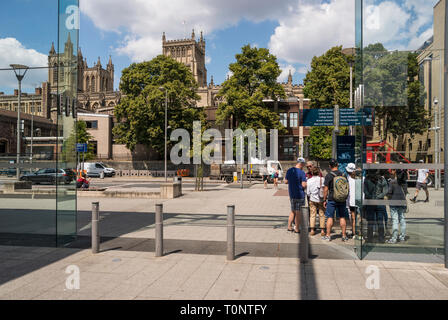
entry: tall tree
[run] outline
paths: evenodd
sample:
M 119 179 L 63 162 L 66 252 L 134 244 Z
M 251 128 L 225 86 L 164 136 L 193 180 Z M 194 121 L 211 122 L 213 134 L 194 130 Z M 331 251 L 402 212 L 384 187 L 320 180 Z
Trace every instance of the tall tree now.
M 353 60 L 353 57 L 343 54 L 342 50 L 342 46 L 336 46 L 327 51 L 324 55 L 313 58 L 311 64 L 311 71 L 308 72 L 304 80 L 304 95 L 311 100 L 310 105 L 311 108 L 332 108 L 338 104 L 341 108 L 348 107 L 350 103 L 350 68 L 347 61 Z
M 61 160 L 67 163 L 73 162 L 76 158 L 76 143 L 88 143 L 93 138 L 91 134 L 87 131 L 87 125 L 85 121 L 79 120 L 76 122 L 76 126 L 73 130 L 71 134 L 66 141 L 65 140 L 62 147 Z M 88 152 L 84 156 L 84 160 L 91 160 L 95 158 L 93 151 L 93 145 L 88 145 Z
M 326 53 L 319 57 L 315 56 L 312 60 L 311 65 L 311 71 L 308 72 L 304 80 L 304 93 L 305 97 L 310 99 L 310 108 L 321 108 L 332 109 L 336 104 L 343 108 L 347 108 L 350 104 L 350 68 L 348 62 L 354 61 L 354 57 L 346 55 L 342 52 L 342 46 L 336 46 L 327 51 Z M 310 130 L 310 135 L 306 140 L 309 145 L 310 156 L 315 159 L 322 160 L 327 160 L 331 158 L 332 150 L 332 132 L 335 127 L 315 127 Z M 341 128 L 341 134 L 345 132 L 345 128 Z
M 365 89 L 365 106 L 375 107 L 375 116 L 378 120 L 376 123 L 376 129 L 382 139 L 386 139 L 389 134 L 392 134 L 394 138 L 402 138 L 407 134 L 412 137 L 417 134 L 421 134 L 427 131 L 430 121 L 424 106 L 425 97 L 423 87 L 418 78 L 419 71 L 419 67 L 417 58 L 418 54 L 410 52 L 388 52 L 382 44 L 373 44 L 365 48 L 363 54 L 363 74 Z
M 277 81 L 281 73 L 276 57 L 270 53 L 268 49 L 252 47 L 247 45 L 242 48 L 242 52 L 236 55 L 236 62 L 229 65 L 229 69 L 233 74 L 224 84 L 218 95 L 225 98 L 225 103 L 219 105 L 217 112 L 217 120 L 221 123 L 228 120 L 233 119 L 233 126 L 244 130 L 249 129 L 282 129 L 280 122 L 279 115 L 265 106 L 262 99 L 268 99 L 277 100 L 285 96 L 283 88 Z
M 164 87 L 168 94 L 168 125 L 171 131 L 182 127 L 192 133 L 194 121 L 201 121 L 205 126 L 205 114 L 203 109 L 195 106 L 200 97 L 195 93 L 198 86 L 189 68 L 169 57 L 160 55 L 150 61 L 134 64 L 123 70 L 120 86 L 120 90 L 125 96 L 115 110 L 115 114 L 119 123 L 113 130 L 117 142 L 125 144 L 132 151 L 138 143 L 152 148 L 162 154 L 165 146 L 164 136 L 165 118 L 165 104 L 166 92 L 159 88 Z M 172 145 L 168 136 L 168 146 Z

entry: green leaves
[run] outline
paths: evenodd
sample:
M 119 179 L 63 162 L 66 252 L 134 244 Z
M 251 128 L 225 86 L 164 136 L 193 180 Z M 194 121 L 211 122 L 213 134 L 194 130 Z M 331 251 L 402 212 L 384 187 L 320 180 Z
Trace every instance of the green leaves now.
M 198 86 L 189 68 L 168 57 L 161 55 L 148 62 L 133 64 L 124 70 L 119 87 L 125 96 L 114 111 L 119 123 L 113 130 L 117 142 L 125 144 L 132 151 L 137 144 L 142 144 L 162 153 L 165 145 L 164 139 L 165 117 L 165 100 L 167 100 L 169 135 L 174 129 L 183 128 L 192 133 L 193 121 L 200 121 L 205 123 L 205 114 L 202 108 L 196 108 L 196 102 L 201 98 L 195 93 Z M 168 140 L 168 145 L 172 143 Z
M 342 53 L 342 46 L 338 46 L 330 49 L 322 56 L 313 58 L 311 64 L 312 71 L 308 72 L 304 80 L 304 91 L 305 97 L 311 99 L 310 108 L 332 108 L 338 104 L 341 108 L 350 106 L 350 97 L 349 93 L 350 87 L 350 68 L 347 61 L 353 60 L 353 57 L 347 56 Z
M 219 106 L 217 112 L 217 121 L 221 123 L 233 118 L 234 126 L 245 130 L 251 128 L 255 130 L 260 129 L 282 129 L 278 115 L 273 111 L 268 109 L 263 102 L 264 98 L 276 100 L 285 97 L 283 87 L 277 83 L 277 79 L 280 75 L 281 71 L 275 56 L 269 53 L 269 49 L 252 47 L 248 44 L 242 48 L 242 52 L 236 55 L 236 62 L 231 64 L 229 68 L 234 75 L 223 83 L 223 87 L 219 93 L 219 97 L 224 97 L 226 102 Z

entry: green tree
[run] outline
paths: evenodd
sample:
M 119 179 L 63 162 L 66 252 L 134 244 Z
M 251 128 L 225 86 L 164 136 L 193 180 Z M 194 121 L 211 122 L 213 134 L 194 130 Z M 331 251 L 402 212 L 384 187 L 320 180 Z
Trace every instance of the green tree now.
M 68 163 L 73 162 L 76 158 L 77 155 L 76 150 L 76 143 L 87 143 L 93 138 L 87 130 L 87 125 L 85 121 L 79 120 L 76 123 L 76 130 L 74 126 L 71 134 L 63 144 L 62 149 L 61 157 L 61 161 Z M 84 156 L 84 160 L 91 160 L 95 158 L 93 150 L 93 145 L 88 145 L 88 152 Z
M 407 133 L 411 136 L 424 133 L 428 128 L 430 124 L 430 119 L 424 107 L 425 95 L 423 91 L 423 86 L 418 78 L 419 71 L 419 67 L 417 58 L 418 54 L 411 52 L 388 52 L 386 48 L 381 44 L 374 44 L 364 48 L 363 59 L 363 75 L 366 95 L 365 98 L 365 106 L 375 107 L 375 115 L 377 119 L 376 128 L 382 139 L 386 139 L 389 134 L 392 134 L 395 139 L 400 137 L 402 140 Z
M 333 108 L 336 104 L 343 108 L 349 107 L 350 101 L 350 69 L 348 61 L 355 59 L 342 53 L 342 46 L 338 46 L 330 49 L 323 55 L 312 59 L 310 72 L 308 72 L 304 80 L 304 93 L 305 97 L 310 99 L 310 108 Z
M 229 69 L 233 74 L 224 84 L 218 95 L 225 99 L 225 103 L 219 105 L 217 112 L 217 121 L 220 123 L 232 119 L 234 128 L 239 128 L 243 130 L 252 129 L 256 130 L 261 129 L 278 129 L 282 131 L 283 127 L 280 123 L 279 115 L 265 106 L 262 99 L 268 99 L 277 100 L 286 96 L 282 86 L 276 81 L 281 73 L 276 57 L 270 53 L 268 49 L 252 47 L 247 45 L 242 48 L 242 52 L 236 55 L 236 62 L 229 65 Z
M 343 54 L 342 50 L 342 46 L 336 46 L 327 51 L 324 55 L 313 58 L 311 64 L 311 71 L 308 72 L 304 80 L 304 94 L 306 98 L 310 99 L 310 108 L 321 108 L 332 109 L 336 105 L 342 108 L 347 108 L 350 104 L 350 68 L 348 62 L 354 61 L 354 57 Z M 332 154 L 332 135 L 333 127 L 313 127 L 310 132 L 310 136 L 306 140 L 309 145 L 310 156 L 317 160 L 327 160 L 331 158 Z M 340 127 L 340 134 L 346 134 L 347 128 Z
M 203 109 L 195 106 L 200 97 L 195 93 L 198 86 L 189 68 L 169 57 L 160 55 L 148 62 L 134 64 L 123 70 L 120 86 L 120 90 L 125 96 L 115 110 L 115 114 L 119 123 L 113 130 L 117 142 L 125 144 L 132 151 L 138 143 L 152 148 L 163 155 L 165 144 L 164 138 L 165 118 L 165 101 L 166 93 L 159 88 L 163 87 L 167 90 L 168 98 L 168 125 L 171 130 L 182 128 L 192 132 L 194 121 L 201 121 L 205 126 L 205 114 Z M 172 145 L 168 138 L 168 148 Z

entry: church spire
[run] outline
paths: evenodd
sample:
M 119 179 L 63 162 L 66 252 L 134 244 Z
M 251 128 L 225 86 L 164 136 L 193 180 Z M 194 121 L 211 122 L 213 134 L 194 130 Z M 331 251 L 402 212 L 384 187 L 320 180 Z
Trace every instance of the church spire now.
M 193 28 L 192 33 L 192 37 L 191 35 L 193 41 L 194 39 L 195 41 L 196 36 L 195 38 L 195 32 Z
M 97 67 L 101 67 L 101 64 L 100 57 L 98 57 L 97 66 Z
M 203 42 L 204 40 L 203 35 L 203 31 L 201 31 L 200 36 L 200 41 Z
M 213 88 L 214 84 L 214 78 L 212 74 L 211 79 L 210 86 L 212 86 Z
M 52 46 L 50 51 L 49 54 L 51 55 L 55 55 L 56 53 L 54 45 L 54 42 L 52 42 Z
M 291 68 L 289 71 L 288 80 L 288 84 L 291 85 L 292 85 L 293 80 L 291 72 Z
M 165 32 L 163 32 L 162 39 L 163 42 L 166 42 L 166 37 Z

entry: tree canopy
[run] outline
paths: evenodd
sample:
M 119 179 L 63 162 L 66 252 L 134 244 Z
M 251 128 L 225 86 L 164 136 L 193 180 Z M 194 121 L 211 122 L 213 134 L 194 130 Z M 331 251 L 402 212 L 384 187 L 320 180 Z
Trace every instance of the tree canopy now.
M 388 134 L 392 134 L 396 138 L 408 134 L 411 136 L 424 133 L 428 129 L 430 122 L 425 106 L 425 97 L 423 85 L 418 78 L 419 73 L 418 54 L 413 52 L 399 52 L 401 51 L 388 52 L 382 44 L 375 44 L 365 47 L 363 55 L 363 77 L 365 88 L 365 106 L 375 107 L 375 117 L 380 120 L 376 123 L 378 132 L 384 140 Z
M 93 138 L 91 134 L 87 130 L 87 125 L 85 121 L 79 120 L 76 122 L 76 126 L 73 130 L 70 136 L 63 142 L 61 157 L 61 161 L 68 163 L 75 161 L 76 157 L 76 143 L 88 143 Z M 88 145 L 88 152 L 84 156 L 84 160 L 91 160 L 95 158 L 93 151 L 93 145 Z
M 160 153 L 164 151 L 165 106 L 166 92 L 168 96 L 168 124 L 170 131 L 181 128 L 193 132 L 193 121 L 200 121 L 205 124 L 205 114 L 203 109 L 196 106 L 197 102 L 200 98 L 196 93 L 198 86 L 189 68 L 169 57 L 160 55 L 150 61 L 134 64 L 123 70 L 120 86 L 120 90 L 125 96 L 115 110 L 115 114 L 119 123 L 113 130 L 117 142 L 124 144 L 132 151 L 138 143 L 152 148 Z M 168 144 L 171 144 L 168 135 Z
M 355 61 L 352 56 L 345 55 L 342 51 L 342 46 L 336 46 L 327 51 L 324 55 L 317 57 L 313 57 L 311 64 L 311 71 L 308 72 L 304 80 L 304 93 L 305 97 L 310 99 L 310 108 L 333 108 L 336 104 L 342 108 L 349 107 L 350 101 L 350 69 L 348 61 Z
M 279 115 L 265 106 L 262 99 L 268 99 L 277 100 L 286 96 L 282 86 L 276 81 L 281 73 L 276 57 L 270 53 L 268 49 L 252 47 L 247 45 L 242 48 L 242 52 L 236 55 L 236 62 L 229 65 L 229 69 L 233 74 L 224 84 L 218 95 L 225 99 L 225 103 L 219 105 L 217 112 L 217 121 L 221 123 L 233 118 L 233 125 L 243 130 L 250 129 L 279 129 L 283 128 L 280 123 Z

